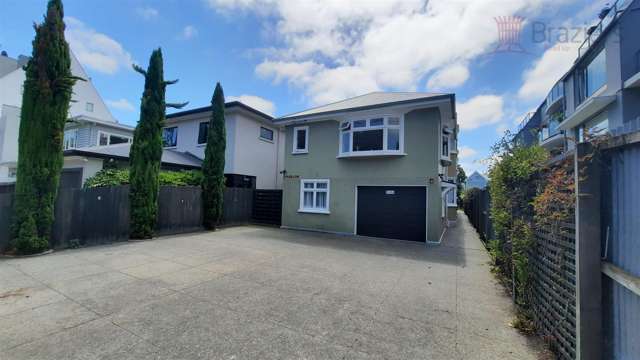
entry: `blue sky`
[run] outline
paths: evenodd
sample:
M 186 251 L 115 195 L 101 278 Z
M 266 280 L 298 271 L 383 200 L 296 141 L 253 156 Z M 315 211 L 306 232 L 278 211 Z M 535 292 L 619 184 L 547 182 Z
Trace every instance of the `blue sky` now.
M 321 2 L 306 0 L 116 0 L 110 1 L 64 0 L 68 41 L 116 118 L 122 123 L 136 125 L 143 78 L 131 70 L 131 62 L 146 66 L 151 51 L 159 45 L 163 49 L 166 79 L 180 78 L 180 82 L 168 88 L 167 100 L 174 102 L 190 101 L 188 108 L 208 105 L 216 81 L 221 81 L 228 99 L 239 99 L 266 112 L 282 115 L 324 103 L 376 90 L 404 91 L 455 92 L 457 99 L 460 134 L 461 163 L 468 172 L 486 169 L 482 161 L 503 130 L 516 128 L 517 120 L 540 103 L 554 82 L 573 62 L 579 42 L 563 38 L 563 31 L 582 39 L 584 26 L 592 23 L 605 1 L 565 0 L 430 0 L 363 0 L 357 1 L 328 0 Z M 46 5 L 44 0 L 5 0 L 0 18 L 0 48 L 13 56 L 31 53 L 32 23 L 41 21 Z M 519 43 L 527 53 L 493 51 L 500 43 L 495 16 L 520 16 L 523 26 Z M 536 35 L 541 41 L 533 41 L 535 25 L 539 30 L 543 23 L 547 31 Z

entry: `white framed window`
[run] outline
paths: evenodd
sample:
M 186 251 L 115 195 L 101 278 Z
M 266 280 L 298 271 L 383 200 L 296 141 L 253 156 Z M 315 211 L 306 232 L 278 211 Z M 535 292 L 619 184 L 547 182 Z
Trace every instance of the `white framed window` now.
M 77 131 L 78 130 L 75 129 L 71 130 L 66 130 L 64 133 L 63 146 L 63 150 L 74 149 L 77 147 Z
M 260 132 L 259 137 L 264 140 L 268 141 L 273 142 L 274 138 L 274 131 L 265 127 L 260 126 Z
M 309 145 L 308 143 L 309 137 L 309 126 L 304 126 L 302 127 L 295 127 L 293 130 L 293 148 L 292 153 L 296 154 L 303 153 L 308 153 L 308 149 Z
M 329 214 L 330 181 L 327 179 L 301 179 L 300 188 L 300 201 L 299 212 L 324 213 Z
M 94 104 L 90 102 L 87 102 L 85 107 L 87 112 L 93 112 L 94 110 Z
M 206 144 L 207 143 L 208 135 L 209 122 L 208 121 L 206 122 L 200 122 L 199 124 L 198 139 L 198 145 Z
M 17 174 L 17 168 L 13 167 L 8 169 L 8 177 L 11 178 L 16 178 Z
M 401 154 L 403 150 L 403 122 L 401 117 L 397 116 L 379 116 L 366 119 L 359 119 L 344 121 L 340 124 L 339 156 L 368 155 Z
M 176 127 L 168 127 L 163 129 L 162 137 L 163 141 L 163 146 L 166 147 L 175 147 L 177 146 L 177 142 L 178 128 Z
M 115 144 L 130 143 L 132 142 L 132 138 L 127 136 L 100 131 L 98 133 L 98 146 L 115 145 Z
M 445 159 L 449 159 L 450 157 L 450 134 L 442 134 L 442 142 L 441 157 Z

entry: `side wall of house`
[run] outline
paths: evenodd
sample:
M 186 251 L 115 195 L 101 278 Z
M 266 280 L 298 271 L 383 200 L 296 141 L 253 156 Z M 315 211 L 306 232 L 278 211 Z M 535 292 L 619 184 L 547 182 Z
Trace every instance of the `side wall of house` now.
M 237 174 L 256 176 L 256 188 L 261 189 L 277 189 L 280 177 L 279 170 L 281 170 L 283 160 L 280 156 L 282 155 L 279 150 L 279 143 L 283 142 L 282 135 L 276 127 L 267 125 L 257 121 L 241 115 L 236 115 L 236 126 L 234 158 L 235 164 L 234 169 Z M 273 131 L 273 141 L 264 140 L 260 136 L 261 126 Z
M 287 227 L 353 234 L 355 222 L 355 191 L 357 185 L 404 185 L 427 186 L 428 200 L 428 232 L 427 237 L 429 241 L 438 241 L 442 232 L 441 209 L 442 199 L 438 171 L 440 127 L 440 112 L 435 108 L 412 111 L 405 115 L 404 134 L 406 156 L 359 158 L 336 158 L 339 147 L 339 130 L 337 121 L 327 121 L 309 124 L 308 147 L 308 154 L 292 154 L 293 126 L 286 126 L 285 163 L 286 176 L 284 180 L 282 224 Z M 298 213 L 300 200 L 300 179 L 330 179 L 329 214 Z

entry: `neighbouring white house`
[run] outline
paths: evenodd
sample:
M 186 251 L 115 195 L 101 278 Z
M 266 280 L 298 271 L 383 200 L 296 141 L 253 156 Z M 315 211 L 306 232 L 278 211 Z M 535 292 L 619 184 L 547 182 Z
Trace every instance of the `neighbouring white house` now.
M 260 189 L 282 189 L 282 172 L 284 168 L 284 134 L 278 125 L 273 123 L 273 117 L 237 101 L 225 103 L 226 148 L 225 157 L 225 176 L 228 187 L 254 187 Z M 208 124 L 211 114 L 211 107 L 207 106 L 168 115 L 163 133 L 163 138 L 165 149 L 191 154 L 198 158 L 203 159 L 207 136 Z
M 64 141 L 64 150 L 127 143 L 131 142 L 133 135 L 133 127 L 119 123 L 112 115 L 87 74 L 71 51 L 71 70 L 74 75 L 85 79 L 85 81 L 77 81 L 73 88 L 72 100 L 69 111 L 69 122 L 65 128 Z M 23 85 L 25 78 L 23 67 L 30 58 L 22 55 L 15 59 L 9 57 L 4 51 L 0 56 L 0 183 L 9 183 L 15 181 L 17 171 L 18 149 L 18 137 L 20 121 L 20 107 L 22 103 Z M 74 170 L 87 166 L 65 158 L 64 171 L 78 173 Z

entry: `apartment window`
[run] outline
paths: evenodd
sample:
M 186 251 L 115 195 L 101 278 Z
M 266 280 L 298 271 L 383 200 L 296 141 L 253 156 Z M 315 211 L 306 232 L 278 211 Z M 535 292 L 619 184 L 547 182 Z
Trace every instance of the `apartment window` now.
M 198 144 L 205 144 L 207 143 L 208 135 L 209 122 L 200 122 L 199 125 L 198 140 Z
M 94 110 L 94 104 L 90 102 L 87 102 L 85 108 L 87 112 L 93 112 Z
M 260 127 L 260 138 L 269 141 L 273 141 L 274 137 L 274 134 L 273 130 L 264 127 Z
M 163 139 L 163 146 L 166 147 L 175 147 L 177 146 L 177 142 L 178 128 L 176 127 L 170 127 L 168 128 L 164 128 L 162 137 Z
M 308 153 L 308 137 L 309 130 L 308 125 L 304 127 L 298 127 L 294 128 L 293 135 L 293 153 Z
M 131 137 L 115 134 L 108 133 L 100 131 L 98 135 L 98 145 L 101 146 L 112 145 L 125 143 L 129 143 L 133 140 Z
M 329 213 L 329 195 L 330 191 L 329 186 L 329 180 L 325 179 L 317 180 L 313 180 L 301 179 L 300 198 L 300 205 L 299 212 Z
M 399 152 L 401 148 L 401 122 L 399 117 L 376 117 L 376 118 L 345 121 L 340 124 L 340 154 L 343 155 L 368 153 L 372 154 L 388 152 Z
M 594 94 L 598 90 L 606 84 L 606 54 L 604 48 L 584 67 L 578 69 L 575 74 L 575 81 L 574 79 L 575 89 L 576 105 L 580 104 Z
M 586 141 L 588 137 L 601 136 L 607 134 L 609 129 L 609 122 L 606 113 L 601 113 L 591 120 L 586 122 L 578 127 L 578 142 L 582 142 Z
M 605 52 L 603 49 L 590 63 L 587 67 L 586 72 L 587 88 L 586 86 L 587 93 L 587 97 L 591 96 L 599 89 L 606 84 L 606 63 Z
M 73 129 L 75 130 L 67 130 L 64 132 L 63 145 L 63 149 L 66 150 L 71 149 L 75 149 L 77 146 L 77 130 Z

